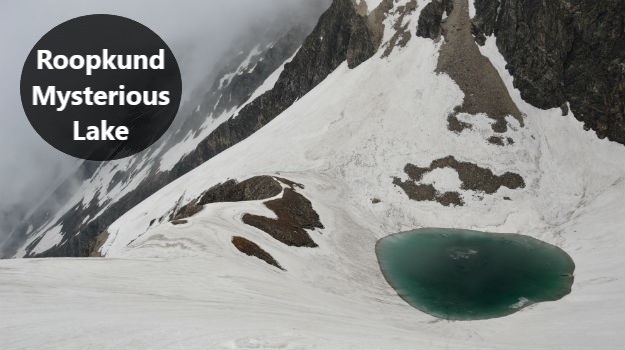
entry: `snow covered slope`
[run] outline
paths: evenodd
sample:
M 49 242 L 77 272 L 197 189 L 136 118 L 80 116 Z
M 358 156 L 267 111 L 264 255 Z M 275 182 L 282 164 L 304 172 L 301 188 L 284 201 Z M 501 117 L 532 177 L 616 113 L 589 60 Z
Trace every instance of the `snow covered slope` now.
M 100 250 L 106 259 L 13 260 L 0 262 L 0 308 L 7 317 L 0 318 L 0 347 L 111 348 L 313 348 L 520 348 L 583 349 L 592 347 L 619 348 L 625 341 L 621 329 L 625 321 L 625 272 L 623 265 L 625 210 L 625 147 L 598 138 L 570 116 L 562 116 L 560 110 L 539 110 L 521 100 L 491 37 L 481 50 L 501 76 L 508 93 L 523 115 L 523 124 L 509 116 L 507 132 L 495 134 L 491 126 L 496 121 L 483 114 L 457 113 L 456 118 L 473 126 L 458 133 L 449 129 L 448 118 L 466 97 L 449 75 L 435 72 L 443 40 L 438 42 L 415 36 L 416 24 L 426 1 L 418 1 L 415 12 L 389 11 L 381 47 L 373 57 L 351 70 L 345 61 L 321 83 L 260 130 L 166 186 L 124 214 L 107 229 L 109 235 Z M 422 227 L 444 227 L 527 234 L 563 248 L 577 264 L 573 292 L 562 300 L 534 305 L 508 317 L 482 321 L 452 322 L 436 319 L 408 306 L 385 281 L 376 262 L 374 243 L 386 235 Z M 304 185 L 296 190 L 311 202 L 325 228 L 307 231 L 318 247 L 312 248 L 288 246 L 241 220 L 246 213 L 276 217 L 260 200 L 209 203 L 179 224 L 170 221 L 171 215 L 212 187 L 229 179 L 244 180 L 257 175 L 279 176 Z M 407 163 L 426 168 L 434 160 L 450 156 L 491 170 L 496 176 L 510 171 L 523 177 L 524 188 L 500 188 L 493 193 L 462 188 L 458 172 L 450 167 L 432 170 L 420 182 L 433 185 L 438 192 L 456 191 L 465 204 L 447 207 L 436 201 L 412 201 L 403 189 L 393 184 L 395 178 L 408 181 L 404 169 Z M 280 263 L 284 271 L 239 252 L 230 242 L 234 235 L 256 242 Z M 397 20 L 410 31 L 410 41 L 384 54 L 393 37 Z M 501 146 L 487 141 L 494 135 L 514 141 Z M 409 2 L 399 0 L 394 9 Z

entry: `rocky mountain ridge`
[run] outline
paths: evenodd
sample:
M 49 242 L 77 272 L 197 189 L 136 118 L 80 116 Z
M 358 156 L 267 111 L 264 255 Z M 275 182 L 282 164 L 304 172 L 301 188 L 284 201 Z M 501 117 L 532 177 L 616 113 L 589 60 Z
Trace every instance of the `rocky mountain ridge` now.
M 497 46 L 508 63 L 507 69 L 514 77 L 515 86 L 520 90 L 523 98 L 535 106 L 546 109 L 561 106 L 565 115 L 571 109 L 578 120 L 582 121 L 587 128 L 595 130 L 599 136 L 625 145 L 625 2 L 620 0 L 593 1 L 589 0 L 556 0 L 552 1 L 524 0 L 474 0 L 476 12 L 473 22 L 473 31 L 477 41 L 483 43 L 485 36 L 496 35 Z

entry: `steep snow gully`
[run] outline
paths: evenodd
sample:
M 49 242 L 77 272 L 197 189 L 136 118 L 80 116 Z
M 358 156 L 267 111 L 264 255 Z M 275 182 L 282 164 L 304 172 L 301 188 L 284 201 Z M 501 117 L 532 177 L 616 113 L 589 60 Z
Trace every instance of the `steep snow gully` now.
M 87 259 L 16 259 L 0 261 L 0 346 L 4 348 L 377 348 L 400 349 L 428 348 L 565 349 L 618 348 L 624 345 L 625 243 L 625 146 L 598 138 L 569 112 L 563 116 L 559 108 L 541 110 L 523 100 L 491 35 L 481 47 L 467 41 L 467 15 L 474 12 L 472 1 L 455 0 L 454 9 L 443 22 L 444 35 L 438 41 L 416 35 L 419 19 L 430 0 L 357 1 L 360 15 L 353 10 L 351 0 L 335 0 L 333 10 L 305 41 L 301 49 L 277 70 L 281 78 L 259 86 L 250 96 L 259 96 L 254 106 L 262 112 L 268 97 L 291 85 L 294 78 L 307 76 L 305 92 L 290 91 L 293 98 L 278 114 L 254 126 L 254 132 L 171 181 L 111 221 L 95 250 L 104 257 Z M 439 319 L 409 306 L 385 280 L 375 255 L 376 242 L 390 234 L 430 227 L 524 234 L 560 248 L 570 255 L 576 266 L 572 292 L 558 301 L 538 303 L 503 318 L 453 322 Z M 107 193 L 110 177 L 98 174 L 82 185 L 79 202 L 100 204 L 100 198 L 118 199 L 152 173 L 138 169 L 128 183 L 116 185 Z M 216 145 L 202 138 L 225 123 L 236 126 L 238 116 L 225 112 L 201 125 L 200 138 L 183 137 L 169 158 L 184 159 L 198 145 L 208 150 Z M 375 38 L 364 29 L 381 33 L 380 46 L 355 67 L 347 61 L 369 51 L 368 43 L 328 42 L 328 35 L 339 29 L 347 39 Z M 40 252 L 63 243 L 61 225 L 53 221 L 42 235 L 27 239 Z M 405 188 L 431 192 L 422 200 L 415 200 Z M 288 231 L 297 232 L 304 244 L 289 244 Z M 329 70 L 322 80 L 312 67 L 323 64 Z M 88 218 L 78 218 L 88 223 L 108 205 L 104 204 Z M 330 56 L 333 46 L 341 48 L 340 56 Z M 252 226 L 244 217 L 258 218 Z M 451 119 L 463 128 L 450 127 Z

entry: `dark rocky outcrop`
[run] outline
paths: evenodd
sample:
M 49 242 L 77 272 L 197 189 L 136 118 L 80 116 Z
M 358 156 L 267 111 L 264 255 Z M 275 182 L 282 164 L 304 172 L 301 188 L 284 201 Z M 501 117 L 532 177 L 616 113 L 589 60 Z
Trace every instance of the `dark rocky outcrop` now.
M 277 240 L 289 246 L 304 247 L 318 247 L 305 230 L 307 229 L 312 230 L 324 227 L 319 218 L 310 201 L 300 194 L 289 188 L 284 190 L 282 198 L 269 201 L 264 204 L 276 214 L 277 219 L 269 218 L 262 216 L 249 214 L 245 214 L 242 219 L 244 223 L 257 228 L 267 233 Z
M 108 231 L 104 231 L 97 235 L 93 245 L 93 247 L 91 251 L 89 256 L 92 257 L 102 257 L 100 250 L 108 238 L 109 237 L 109 233 Z
M 452 0 L 433 0 L 425 6 L 422 10 L 419 17 L 416 35 L 422 37 L 434 39 L 438 39 L 440 37 L 442 29 L 441 25 L 442 21 L 442 17 L 445 12 L 448 16 L 450 14 L 453 8 L 453 4 Z
M 461 189 L 484 192 L 487 194 L 492 194 L 498 191 L 500 187 L 504 186 L 510 189 L 517 189 L 525 187 L 525 183 L 522 177 L 516 173 L 506 172 L 501 175 L 495 175 L 490 169 L 481 167 L 473 163 L 457 161 L 452 155 L 435 161 L 430 164 L 431 169 L 448 167 L 456 170 L 462 183 Z
M 458 134 L 464 131 L 465 130 L 471 130 L 472 128 L 472 124 L 464 122 L 458 119 L 457 116 L 458 112 L 455 112 L 448 115 L 448 130 L 452 131 Z
M 276 239 L 287 245 L 313 247 L 317 246 L 305 230 L 308 229 L 323 228 L 318 215 L 314 210 L 310 201 L 300 194 L 296 192 L 296 188 L 304 188 L 303 185 L 282 177 L 256 176 L 240 182 L 229 180 L 212 187 L 194 200 L 174 211 L 170 218 L 172 224 L 176 225 L 186 223 L 186 219 L 198 213 L 206 205 L 213 203 L 251 201 L 268 199 L 283 193 L 282 197 L 264 203 L 264 205 L 273 211 L 277 216 L 277 220 L 256 215 L 245 214 L 241 220 L 245 223 L 266 232 Z M 283 189 L 281 183 L 289 187 Z
M 284 270 L 276 260 L 272 256 L 259 246 L 255 243 L 245 238 L 237 236 L 234 236 L 231 241 L 235 248 L 246 255 L 255 257 L 261 260 L 282 270 Z
M 396 177 L 393 180 L 393 184 L 402 188 L 410 199 L 418 201 L 436 201 L 446 206 L 453 205 L 462 206 L 464 203 L 458 192 L 451 192 L 441 193 L 437 192 L 433 185 L 420 183 L 424 175 L 436 169 L 449 168 L 454 169 L 458 174 L 461 184 L 460 189 L 493 194 L 499 190 L 502 186 L 512 189 L 525 188 L 525 183 L 522 177 L 516 173 L 508 172 L 501 175 L 496 175 L 488 168 L 481 167 L 474 163 L 457 161 L 453 156 L 449 156 L 432 161 L 429 167 L 419 167 L 413 164 L 407 164 L 403 171 L 408 175 L 409 179 L 404 181 Z
M 395 177 L 393 180 L 393 184 L 402 188 L 411 200 L 420 201 L 435 201 L 437 196 L 437 192 L 433 185 L 429 184 L 417 184 L 412 181 L 403 181 L 399 178 Z
M 464 202 L 459 193 L 455 191 L 449 191 L 442 194 L 437 197 L 437 201 L 441 204 L 445 206 L 463 206 Z
M 514 140 L 510 137 L 506 137 L 506 138 L 499 136 L 495 136 L 495 135 L 488 138 L 487 141 L 491 144 L 499 146 L 513 145 L 514 144 Z
M 305 188 L 304 185 L 300 184 L 288 179 L 281 177 L 277 177 L 276 175 L 274 178 L 284 184 L 288 186 L 292 189 L 295 190 L 296 188 L 303 189 Z
M 540 108 L 551 108 L 563 106 L 566 101 L 577 119 L 583 122 L 586 127 L 595 130 L 599 137 L 625 144 L 625 2 L 621 0 L 577 0 L 573 1 L 561 0 L 544 1 L 536 0 L 475 0 L 476 16 L 473 20 L 473 33 L 479 39 L 494 33 L 497 39 L 497 46 L 508 63 L 507 68 L 514 78 L 514 84 L 525 100 Z
M 174 214 L 170 217 L 170 221 L 174 224 L 180 223 L 186 219 L 195 215 L 200 212 L 203 208 L 203 206 L 198 204 L 198 200 L 196 199 L 176 210 Z
M 213 203 L 228 202 L 236 202 L 260 200 L 268 199 L 278 195 L 282 192 L 282 187 L 278 181 L 272 177 L 268 176 L 256 176 L 240 182 L 233 179 L 227 181 L 216 185 L 207 190 L 198 198 L 179 208 L 171 217 L 172 223 L 191 217 L 201 211 L 205 205 Z
M 449 156 L 432 161 L 429 167 L 425 168 L 421 168 L 412 164 L 407 164 L 404 170 L 407 175 L 414 181 L 420 181 L 425 174 L 435 169 L 450 168 L 456 170 L 462 183 L 461 188 L 465 190 L 471 190 L 494 194 L 502 185 L 511 189 L 525 188 L 525 183 L 523 179 L 520 175 L 511 172 L 507 172 L 499 176 L 494 174 L 490 169 L 482 167 L 470 162 L 464 162 L 456 160 L 453 156 Z
M 405 192 L 409 199 L 416 201 L 435 201 L 445 206 L 461 206 L 465 204 L 458 192 L 446 192 L 442 193 L 437 191 L 433 185 L 429 184 L 417 184 L 416 181 L 410 180 L 404 181 L 396 177 L 393 180 L 393 184 L 401 188 Z
M 492 136 L 488 138 L 487 141 L 491 144 L 499 146 L 505 146 L 504 140 L 502 137 L 498 136 Z
M 499 1 L 485 0 L 474 0 L 474 6 L 476 10 L 476 15 L 471 21 L 472 32 L 475 37 L 476 42 L 481 45 L 485 44 L 486 34 L 491 35 L 494 31 L 495 19 L 497 15 L 499 5 Z
M 271 176 L 257 176 L 245 180 L 239 183 L 235 180 L 230 180 L 212 187 L 203 194 L 199 201 L 199 205 L 204 205 L 217 202 L 232 202 L 262 200 L 267 199 L 278 195 L 282 192 L 282 188 L 279 182 Z

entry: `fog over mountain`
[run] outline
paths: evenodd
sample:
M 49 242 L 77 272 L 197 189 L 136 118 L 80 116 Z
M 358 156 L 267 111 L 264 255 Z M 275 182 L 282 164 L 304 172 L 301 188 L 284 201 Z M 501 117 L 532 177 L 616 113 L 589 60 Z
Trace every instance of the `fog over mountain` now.
M 59 183 L 76 171 L 81 161 L 55 150 L 39 137 L 30 125 L 22 109 L 19 88 L 22 65 L 33 46 L 44 34 L 58 24 L 78 16 L 99 13 L 120 15 L 136 20 L 149 27 L 162 37 L 175 52 L 183 77 L 183 99 L 204 82 L 216 63 L 241 38 L 252 38 L 258 30 L 271 27 L 277 20 L 308 21 L 314 22 L 329 2 L 324 0 L 313 1 L 237 0 L 222 2 L 188 0 L 176 2 L 176 6 L 172 6 L 170 1 L 128 1 L 116 0 L 103 2 L 95 0 L 86 1 L 74 0 L 60 2 L 39 0 L 30 2 L 12 1 L 5 3 L 0 14 L 0 29 L 5 34 L 0 39 L 0 47 L 3 53 L 0 59 L 0 102 L 3 108 L 0 131 L 0 196 L 3 200 L 0 204 L 0 242 L 19 221 L 42 199 L 49 195 Z

